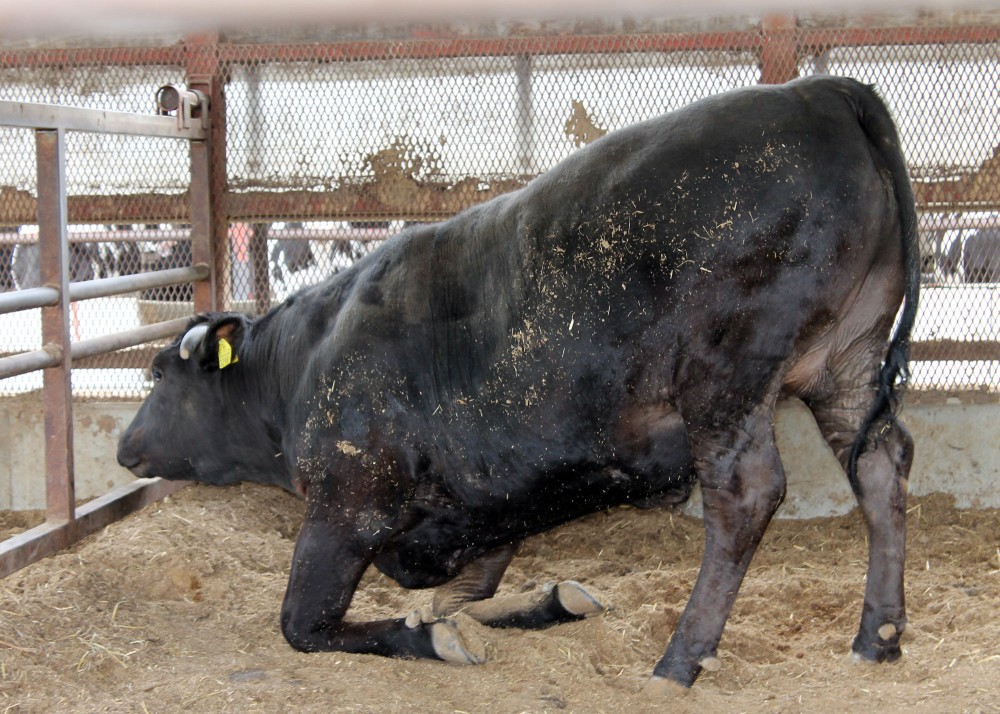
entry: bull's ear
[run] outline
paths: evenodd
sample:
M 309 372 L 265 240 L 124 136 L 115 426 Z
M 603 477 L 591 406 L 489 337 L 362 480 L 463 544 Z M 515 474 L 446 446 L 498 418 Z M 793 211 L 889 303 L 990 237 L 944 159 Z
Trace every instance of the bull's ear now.
M 245 316 L 235 313 L 216 313 L 207 315 L 191 325 L 180 341 L 180 356 L 184 359 L 195 359 L 202 369 L 209 371 L 216 369 L 223 369 L 239 362 L 239 356 L 249 324 Z

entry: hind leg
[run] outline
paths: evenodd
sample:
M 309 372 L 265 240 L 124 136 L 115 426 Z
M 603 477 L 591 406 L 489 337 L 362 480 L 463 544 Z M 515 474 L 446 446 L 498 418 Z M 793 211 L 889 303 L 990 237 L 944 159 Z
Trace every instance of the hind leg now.
M 539 591 L 501 597 L 493 597 L 502 577 L 518 548 L 519 543 L 502 546 L 485 554 L 465 567 L 455 579 L 436 590 L 432 609 L 434 617 L 445 617 L 461 611 L 484 625 L 495 627 L 513 627 L 525 629 L 537 629 L 564 622 L 573 621 L 604 611 L 605 606 L 578 583 L 570 580 L 544 587 Z
M 751 559 L 773 514 L 783 499 L 785 487 L 784 471 L 774 441 L 772 404 L 766 403 L 731 428 L 692 429 L 692 450 L 702 490 L 704 504 L 705 548 L 702 565 L 693 591 L 663 658 L 656 664 L 650 686 L 656 692 L 669 680 L 689 688 L 702 669 L 717 665 L 716 651 L 725 624 Z
M 899 638 L 906 625 L 904 593 L 905 525 L 907 482 L 913 454 L 913 441 L 901 421 L 883 421 L 874 424 L 871 432 L 876 440 L 861 456 L 858 462 L 856 483 L 852 485 L 868 530 L 869 554 L 865 596 L 859 631 L 851 649 L 856 657 L 878 662 L 897 660 L 901 656 Z M 809 403 L 821 432 L 846 470 L 854 440 L 872 397 L 872 387 L 866 386 L 844 387 L 840 384 L 832 396 L 820 402 Z

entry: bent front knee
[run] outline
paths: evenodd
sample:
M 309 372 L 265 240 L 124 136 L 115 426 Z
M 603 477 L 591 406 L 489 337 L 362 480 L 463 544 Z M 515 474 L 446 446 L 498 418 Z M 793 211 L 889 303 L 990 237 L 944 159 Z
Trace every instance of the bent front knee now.
M 295 615 L 294 611 L 287 607 L 283 607 L 280 617 L 280 626 L 283 636 L 292 648 L 302 652 L 317 652 L 323 649 L 320 645 L 321 636 L 314 625 L 308 625 L 301 622 Z

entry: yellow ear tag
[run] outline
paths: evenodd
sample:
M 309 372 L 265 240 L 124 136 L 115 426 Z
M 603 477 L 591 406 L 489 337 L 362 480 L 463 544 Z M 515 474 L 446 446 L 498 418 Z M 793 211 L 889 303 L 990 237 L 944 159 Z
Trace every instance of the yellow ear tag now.
M 220 338 L 218 345 L 219 368 L 223 369 L 230 365 L 230 364 L 238 362 L 238 357 L 233 355 L 233 351 L 229 342 L 224 338 Z

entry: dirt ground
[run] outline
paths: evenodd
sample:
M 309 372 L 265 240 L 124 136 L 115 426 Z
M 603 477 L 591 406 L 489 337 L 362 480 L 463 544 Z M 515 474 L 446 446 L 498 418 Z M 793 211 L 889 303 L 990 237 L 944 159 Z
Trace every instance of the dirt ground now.
M 720 647 L 721 671 L 703 674 L 692 690 L 670 702 L 650 698 L 641 688 L 671 634 L 697 574 L 702 544 L 701 522 L 672 512 L 623 509 L 595 515 L 531 540 L 511 566 L 501 590 L 521 591 L 554 579 L 578 579 L 614 606 L 601 616 L 539 632 L 479 629 L 487 643 L 488 663 L 474 667 L 334 653 L 301 655 L 285 644 L 276 622 L 302 505 L 277 489 L 246 485 L 226 489 L 190 487 L 57 555 L 0 581 L 0 712 L 611 712 L 677 711 L 686 712 L 862 711 L 957 712 L 1000 711 L 1000 511 L 957 511 L 943 495 L 911 500 L 907 590 L 910 622 L 901 663 L 879 666 L 852 664 L 846 656 L 859 618 L 866 561 L 865 532 L 859 516 L 773 523 L 745 582 Z M 399 616 L 429 602 L 430 592 L 404 590 L 372 571 L 354 599 L 353 618 Z M 0 530 L 19 525 L 9 513 Z

